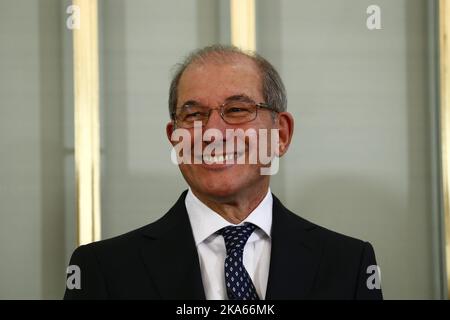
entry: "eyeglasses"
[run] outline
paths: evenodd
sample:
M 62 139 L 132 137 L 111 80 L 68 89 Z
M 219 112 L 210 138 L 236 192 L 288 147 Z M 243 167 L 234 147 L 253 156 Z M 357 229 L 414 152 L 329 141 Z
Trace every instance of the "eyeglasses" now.
M 213 110 L 218 110 L 221 117 L 226 123 L 230 125 L 247 123 L 256 119 L 258 113 L 258 109 L 266 109 L 278 113 L 277 110 L 265 103 L 257 103 L 245 101 L 229 101 L 216 108 L 208 108 L 210 107 L 195 104 L 191 105 L 188 104 L 181 107 L 179 111 L 171 114 L 173 120 L 174 120 L 177 127 L 186 128 L 186 129 L 194 127 L 194 121 L 202 121 L 202 126 L 206 125 Z

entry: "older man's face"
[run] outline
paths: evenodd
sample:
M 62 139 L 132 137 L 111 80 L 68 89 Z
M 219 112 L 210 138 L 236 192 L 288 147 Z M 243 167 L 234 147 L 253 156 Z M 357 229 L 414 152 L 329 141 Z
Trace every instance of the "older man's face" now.
M 183 74 L 179 83 L 177 108 L 181 108 L 187 102 L 195 102 L 201 105 L 214 108 L 222 104 L 231 97 L 238 96 L 247 97 L 257 103 L 264 102 L 261 85 L 261 77 L 254 63 L 246 57 L 226 63 L 215 63 L 195 64 L 188 67 Z M 225 200 L 234 196 L 238 193 L 251 190 L 268 189 L 269 176 L 260 173 L 261 164 L 248 164 L 249 140 L 245 141 L 246 164 L 235 163 L 231 164 L 208 164 L 204 162 L 200 164 L 180 164 L 180 169 L 185 179 L 192 189 L 197 192 L 213 198 Z M 226 129 L 241 129 L 245 130 L 252 128 L 258 132 L 261 128 L 270 129 L 274 127 L 271 111 L 260 109 L 255 120 L 243 124 L 233 125 L 227 124 L 221 117 L 218 111 L 212 111 L 208 122 L 202 129 L 202 133 L 209 128 L 214 128 L 220 130 L 223 136 L 223 144 L 227 143 Z M 202 142 L 203 149 L 211 142 Z M 215 156 L 220 156 L 223 152 L 218 152 Z M 190 129 L 192 134 L 195 129 Z

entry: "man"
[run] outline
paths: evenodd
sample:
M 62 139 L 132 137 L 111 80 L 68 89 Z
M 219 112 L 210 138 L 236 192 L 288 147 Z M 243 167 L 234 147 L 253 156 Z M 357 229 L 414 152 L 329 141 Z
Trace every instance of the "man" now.
M 221 299 L 244 300 L 277 299 L 382 299 L 374 252 L 369 243 L 332 232 L 305 220 L 287 210 L 269 189 L 270 175 L 261 172 L 287 152 L 293 133 L 294 119 L 286 110 L 287 101 L 283 84 L 278 74 L 271 64 L 258 55 L 245 53 L 233 47 L 211 46 L 194 52 L 179 67 L 170 87 L 169 108 L 171 120 L 167 125 L 167 136 L 173 145 L 177 147 L 176 133 L 181 132 L 189 136 L 183 140 L 185 148 L 178 152 L 179 168 L 189 186 L 176 203 L 161 219 L 144 227 L 121 236 L 79 247 L 73 254 L 70 264 L 79 266 L 81 273 L 81 288 L 67 288 L 65 299 Z M 272 156 L 273 162 L 250 161 L 255 152 L 261 155 L 261 149 Z M 253 132 L 260 144 L 251 143 L 251 135 L 233 134 L 239 131 Z M 274 131 L 277 135 L 276 143 L 271 143 Z M 195 130 L 200 130 L 200 137 L 195 135 Z M 208 138 L 207 131 L 215 133 Z

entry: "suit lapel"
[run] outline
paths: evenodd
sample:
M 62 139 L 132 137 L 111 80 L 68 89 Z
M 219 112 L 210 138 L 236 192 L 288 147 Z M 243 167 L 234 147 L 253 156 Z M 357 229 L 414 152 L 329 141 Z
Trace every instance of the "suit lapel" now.
M 177 202 L 163 218 L 143 229 L 144 240 L 141 250 L 143 260 L 150 277 L 162 299 L 205 299 L 198 256 L 188 216 L 184 202 L 187 191 L 180 196 Z M 314 280 L 319 266 L 322 249 L 319 243 L 314 240 L 313 233 L 314 225 L 300 218 L 285 208 L 277 198 L 273 196 L 272 246 L 271 251 L 271 258 L 266 296 L 266 300 L 287 299 L 307 299 L 314 284 Z
M 296 216 L 284 207 L 274 195 L 273 198 L 272 248 L 266 299 L 307 299 L 313 286 L 316 273 L 319 265 L 322 249 L 313 238 L 311 230 L 316 229 L 314 225 Z
M 177 202 L 164 217 L 144 230 L 145 241 L 142 250 L 142 255 L 144 262 L 152 280 L 156 287 L 162 299 L 205 299 L 204 291 L 202 282 L 198 255 L 184 202 L 187 191 L 185 191 L 180 197 Z

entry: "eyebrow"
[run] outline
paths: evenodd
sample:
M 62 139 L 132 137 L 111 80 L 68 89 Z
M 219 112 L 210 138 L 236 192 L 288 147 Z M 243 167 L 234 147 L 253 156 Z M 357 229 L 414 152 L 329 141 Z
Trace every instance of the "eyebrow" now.
M 238 101 L 249 102 L 254 103 L 255 101 L 245 94 L 236 94 L 238 95 L 234 95 L 227 97 L 224 102 L 225 103 L 229 102 Z M 181 104 L 180 108 L 192 106 L 195 106 L 202 105 L 201 103 L 195 100 L 189 100 Z
M 249 95 L 241 94 L 237 94 L 239 95 L 234 95 L 229 97 L 225 99 L 225 102 L 237 101 L 250 102 L 254 103 L 255 101 L 248 96 Z

